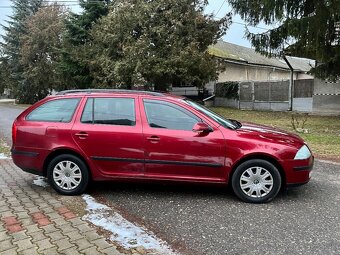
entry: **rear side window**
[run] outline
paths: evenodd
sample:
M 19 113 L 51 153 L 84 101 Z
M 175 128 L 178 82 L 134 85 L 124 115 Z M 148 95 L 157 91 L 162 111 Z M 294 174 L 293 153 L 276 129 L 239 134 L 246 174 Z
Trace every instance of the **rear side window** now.
M 32 121 L 55 122 L 61 122 L 65 123 L 70 122 L 80 100 L 80 98 L 71 98 L 67 99 L 59 99 L 47 102 L 33 110 L 30 114 L 27 115 L 26 120 Z
M 136 124 L 135 111 L 135 102 L 133 98 L 89 98 L 86 103 L 81 119 L 82 124 L 83 123 L 98 124 L 117 125 L 133 126 Z

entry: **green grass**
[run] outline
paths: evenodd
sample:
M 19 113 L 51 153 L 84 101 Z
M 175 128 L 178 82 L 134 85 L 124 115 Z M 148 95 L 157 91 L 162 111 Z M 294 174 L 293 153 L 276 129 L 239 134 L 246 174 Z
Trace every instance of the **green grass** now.
M 291 132 L 296 133 L 304 139 L 311 148 L 313 152 L 317 157 L 331 159 L 340 160 L 340 116 L 321 116 L 309 115 L 304 127 L 309 133 L 299 133 L 294 130 L 291 122 L 293 113 L 285 112 L 250 111 L 227 108 L 214 107 L 212 110 L 226 117 L 242 121 L 257 123 L 279 128 Z M 299 114 L 297 118 L 302 119 Z
M 6 156 L 10 156 L 10 148 L 6 143 L 4 140 L 0 139 L 0 154 L 4 154 Z

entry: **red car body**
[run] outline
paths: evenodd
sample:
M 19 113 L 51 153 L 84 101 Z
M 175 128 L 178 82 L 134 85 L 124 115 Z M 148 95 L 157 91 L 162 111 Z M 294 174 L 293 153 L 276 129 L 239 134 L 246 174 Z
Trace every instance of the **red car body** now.
M 90 172 L 90 178 L 95 181 L 106 180 L 116 180 L 124 178 L 197 182 L 220 183 L 229 183 L 236 168 L 241 164 L 252 159 L 263 159 L 275 166 L 280 173 L 282 186 L 303 184 L 308 182 L 313 164 L 313 156 L 303 159 L 294 159 L 298 151 L 306 143 L 298 136 L 274 128 L 247 123 L 235 129 L 225 127 L 191 105 L 185 102 L 184 98 L 167 94 L 140 92 L 119 92 L 105 93 L 97 92 L 89 93 L 78 92 L 47 97 L 29 108 L 19 115 L 13 124 L 13 140 L 12 155 L 14 163 L 23 170 L 32 173 L 46 176 L 49 163 L 57 156 L 63 154 L 72 154 L 84 161 Z M 82 123 L 81 119 L 88 98 L 116 98 L 133 98 L 135 107 L 135 122 L 133 126 L 96 124 Z M 190 130 L 175 130 L 153 127 L 149 125 L 144 103 L 148 100 L 157 101 L 161 103 L 169 103 L 193 114 L 210 128 L 209 132 L 194 132 Z M 61 99 L 78 98 L 79 101 L 69 122 L 33 121 L 28 120 L 27 116 L 34 110 L 50 101 Z

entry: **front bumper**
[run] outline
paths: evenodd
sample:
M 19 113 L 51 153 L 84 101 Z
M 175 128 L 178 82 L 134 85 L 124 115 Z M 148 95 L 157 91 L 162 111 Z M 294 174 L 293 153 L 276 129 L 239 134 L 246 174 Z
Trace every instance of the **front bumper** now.
M 283 162 L 286 175 L 286 185 L 289 186 L 297 186 L 302 185 L 308 183 L 311 177 L 311 172 L 313 168 L 314 164 L 314 158 L 312 155 L 310 158 L 302 160 L 290 160 Z

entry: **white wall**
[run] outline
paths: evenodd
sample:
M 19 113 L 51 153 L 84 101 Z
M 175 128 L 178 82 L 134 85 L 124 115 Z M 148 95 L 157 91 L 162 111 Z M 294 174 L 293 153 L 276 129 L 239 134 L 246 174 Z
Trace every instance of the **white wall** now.
M 225 63 L 225 67 L 226 67 L 225 71 L 221 72 L 218 78 L 218 82 L 237 81 L 257 81 L 286 80 L 290 79 L 290 71 L 286 70 L 278 69 L 274 67 L 269 67 L 251 66 L 233 63 Z M 299 79 L 310 79 L 314 77 L 307 74 L 294 72 L 294 80 Z

